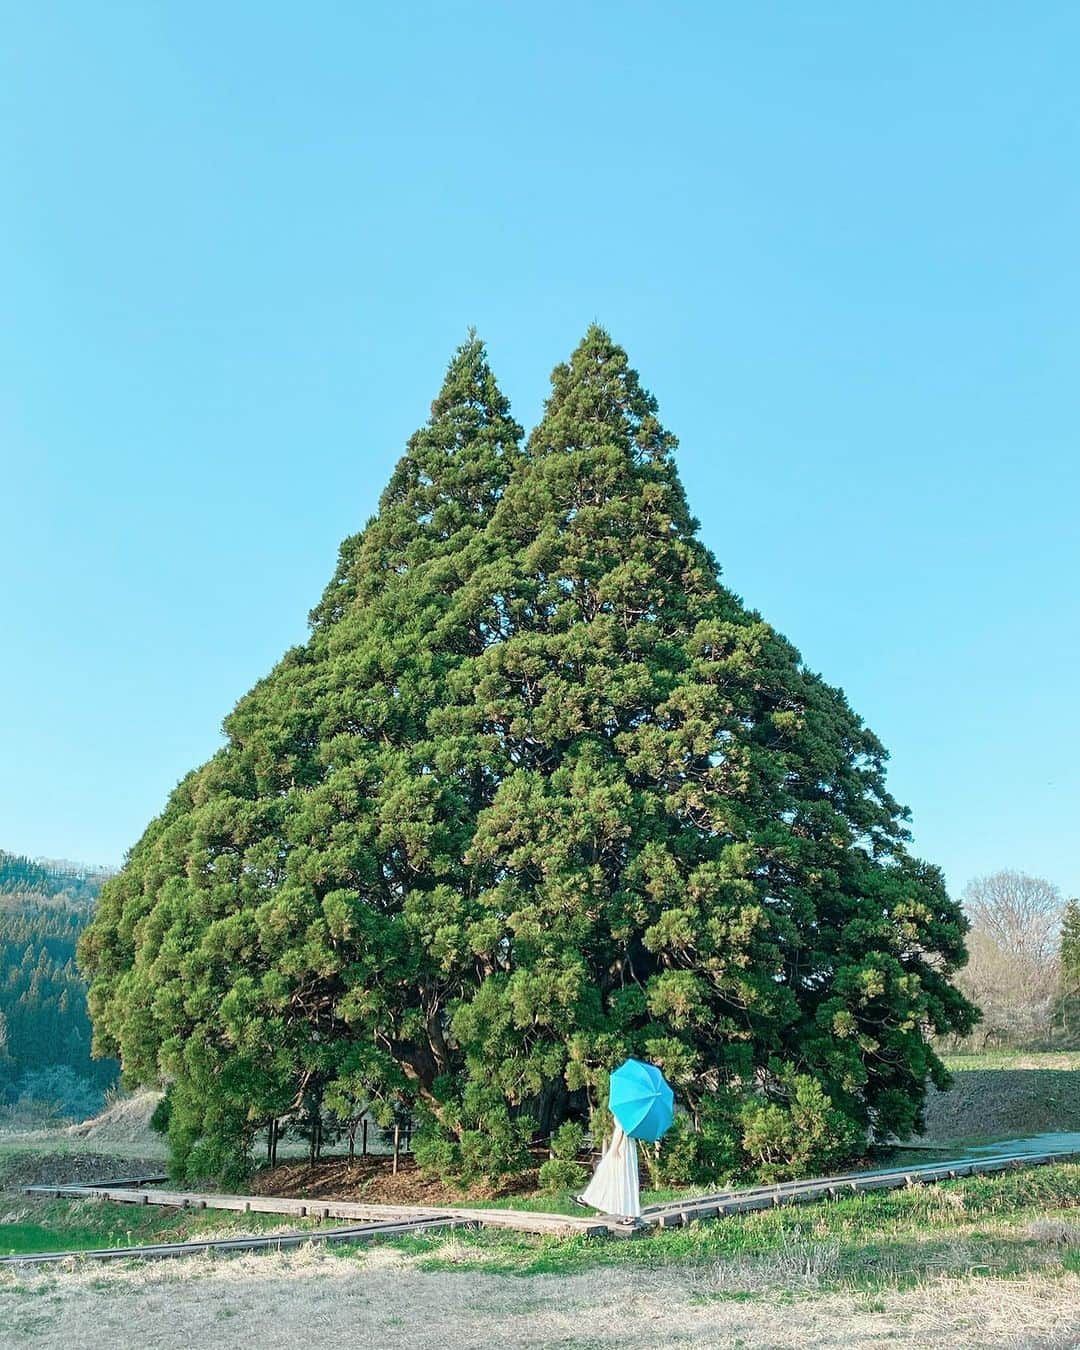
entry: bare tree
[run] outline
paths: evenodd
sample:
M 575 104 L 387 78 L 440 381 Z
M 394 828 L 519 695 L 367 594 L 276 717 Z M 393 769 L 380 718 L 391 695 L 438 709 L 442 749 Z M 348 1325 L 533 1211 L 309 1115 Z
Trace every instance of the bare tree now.
M 1059 939 L 1064 903 L 1059 889 L 1047 880 L 1008 870 L 970 881 L 961 898 L 973 927 L 968 939 L 969 961 L 960 978 L 961 987 L 984 1011 L 979 1035 L 983 1044 L 993 1041 L 1020 1046 L 1036 1044 L 1050 1035 L 1059 1001 Z

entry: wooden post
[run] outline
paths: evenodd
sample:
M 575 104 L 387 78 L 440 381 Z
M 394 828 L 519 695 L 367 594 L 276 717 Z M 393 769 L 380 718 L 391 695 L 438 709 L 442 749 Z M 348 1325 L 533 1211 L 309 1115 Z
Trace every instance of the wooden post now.
M 365 1157 L 368 1152 L 368 1122 L 366 1116 L 365 1116 L 362 1123 L 362 1153 Z
M 394 1174 L 397 1174 L 399 1165 L 400 1143 L 400 1125 L 395 1122 L 393 1137 L 393 1163 L 392 1170 Z

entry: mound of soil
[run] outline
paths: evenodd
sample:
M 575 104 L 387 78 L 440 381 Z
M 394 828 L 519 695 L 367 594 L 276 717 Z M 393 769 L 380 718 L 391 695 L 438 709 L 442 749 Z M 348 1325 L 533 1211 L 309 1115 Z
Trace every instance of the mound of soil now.
M 97 1116 L 66 1128 L 63 1133 L 71 1138 L 102 1144 L 112 1143 L 129 1145 L 145 1143 L 150 1152 L 161 1149 L 161 1138 L 150 1130 L 149 1122 L 162 1094 L 151 1090 L 142 1090 L 114 1102 Z
M 133 1158 L 127 1155 L 120 1157 L 110 1153 L 84 1152 L 51 1153 L 28 1150 L 0 1156 L 0 1190 L 16 1190 L 24 1186 L 39 1184 L 83 1184 L 122 1177 L 149 1177 L 163 1174 L 161 1158 Z
M 931 1088 L 927 1104 L 927 1131 L 920 1141 L 926 1143 L 1027 1136 L 1047 1132 L 1068 1132 L 1080 1130 L 1080 1070 L 1032 1069 L 965 1070 L 954 1074 L 952 1088 L 943 1094 Z
M 522 1173 L 502 1188 L 480 1187 L 461 1189 L 443 1182 L 438 1177 L 422 1174 L 411 1157 L 401 1158 L 397 1175 L 392 1172 L 392 1159 L 381 1154 L 361 1157 L 325 1159 L 317 1163 L 287 1163 L 257 1173 L 250 1186 L 252 1194 L 302 1198 L 331 1198 L 381 1204 L 417 1205 L 466 1204 L 485 1202 L 508 1195 L 532 1193 L 538 1187 L 537 1168 Z

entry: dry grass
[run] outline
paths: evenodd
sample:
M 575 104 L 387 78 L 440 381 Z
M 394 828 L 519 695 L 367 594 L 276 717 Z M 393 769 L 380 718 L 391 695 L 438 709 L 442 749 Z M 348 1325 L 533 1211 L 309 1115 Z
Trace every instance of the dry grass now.
M 554 1246 L 511 1234 L 456 1236 L 394 1248 L 301 1251 L 181 1262 L 0 1271 L 0 1346 L 97 1350 L 304 1346 L 457 1350 L 483 1346 L 644 1348 L 662 1346 L 844 1347 L 911 1345 L 932 1347 L 1080 1347 L 1080 1232 L 1074 1169 L 1067 1167 L 851 1199 L 804 1211 L 766 1211 L 735 1223 L 662 1233 L 639 1243 L 583 1247 L 570 1240 Z M 950 1129 L 963 1134 L 968 1113 L 986 1128 L 988 1114 L 1011 1112 L 1011 1078 L 1031 1084 L 1050 1072 L 973 1072 L 945 1112 Z M 296 1191 L 366 1193 L 385 1185 L 385 1164 L 367 1161 L 310 1170 L 299 1164 L 278 1170 Z M 117 1140 L 70 1134 L 66 1160 L 94 1167 L 94 1141 L 121 1154 L 136 1144 L 141 1128 L 134 1112 L 99 1124 Z M 1020 1094 L 1024 1110 L 1070 1110 L 1072 1097 L 1060 1095 L 1060 1073 L 1039 1086 L 1038 1103 Z M 408 1165 L 390 1184 L 411 1191 L 423 1184 Z M 41 1143 L 32 1166 L 62 1165 L 66 1157 L 43 1158 Z
M 665 1232 L 631 1244 L 529 1239 L 517 1234 L 463 1234 L 412 1240 L 395 1247 L 324 1249 L 177 1262 L 0 1271 L 0 1343 L 4 1348 L 122 1350 L 236 1347 L 401 1347 L 405 1350 L 488 1346 L 645 1348 L 658 1346 L 853 1347 L 910 1344 L 931 1347 L 1080 1346 L 1080 1245 L 1075 1168 L 1063 1167 L 844 1200 L 803 1211 L 769 1210 L 737 1220 Z
M 942 1055 L 943 1061 L 950 1072 L 961 1072 L 969 1070 L 999 1069 L 1030 1070 L 1034 1069 L 1071 1070 L 1080 1068 L 1080 1050 L 1033 1052 L 1002 1050 L 990 1050 L 976 1053 L 955 1053 Z
M 833 1258 L 826 1247 L 811 1265 L 795 1254 L 781 1273 L 797 1291 L 787 1298 L 746 1297 L 746 1290 L 702 1289 L 701 1271 L 613 1268 L 526 1280 L 482 1273 L 420 1270 L 409 1257 L 385 1248 L 343 1258 L 315 1248 L 291 1254 L 138 1266 L 125 1269 L 77 1268 L 67 1272 L 0 1276 L 0 1318 L 5 1347 L 79 1347 L 83 1350 L 121 1350 L 152 1345 L 163 1350 L 255 1346 L 268 1350 L 316 1342 L 324 1350 L 342 1347 L 455 1350 L 484 1346 L 649 1348 L 659 1346 L 854 1347 L 902 1344 L 929 1347 L 1068 1347 L 1080 1344 L 1080 1277 L 1060 1270 L 1008 1279 L 980 1277 L 945 1278 L 908 1290 L 799 1296 L 827 1276 Z
M 73 1140 L 80 1140 L 96 1146 L 117 1144 L 147 1150 L 152 1154 L 163 1149 L 163 1140 L 150 1129 L 149 1121 L 163 1094 L 149 1089 L 144 1089 L 128 1096 L 123 1096 L 112 1102 L 98 1115 L 63 1129 L 62 1134 Z
M 1032 1068 L 1006 1067 L 1001 1068 L 967 1069 L 954 1073 L 953 1087 L 943 1094 L 930 1089 L 926 1113 L 927 1130 L 922 1143 L 993 1139 L 1080 1130 L 1080 1074 L 1075 1069 L 1042 1067 Z

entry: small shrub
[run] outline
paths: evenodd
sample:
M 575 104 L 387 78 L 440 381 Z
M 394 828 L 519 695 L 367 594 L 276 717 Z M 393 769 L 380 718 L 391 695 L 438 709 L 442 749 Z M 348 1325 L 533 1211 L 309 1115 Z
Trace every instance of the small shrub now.
M 454 1178 L 459 1159 L 457 1143 L 450 1137 L 438 1131 L 436 1126 L 426 1124 L 413 1140 L 413 1156 L 419 1168 L 423 1171 L 437 1174 L 445 1180 Z
M 207 1136 L 198 1140 L 191 1149 L 186 1158 L 186 1180 L 193 1182 L 213 1179 L 226 1189 L 240 1190 L 250 1179 L 253 1168 L 249 1145 L 246 1139 L 227 1141 L 214 1136 Z
M 680 1111 L 658 1149 L 646 1145 L 644 1155 L 651 1185 L 655 1188 L 724 1181 L 735 1175 L 740 1168 L 739 1103 L 730 1093 L 709 1095 L 699 1102 L 695 1117 Z
M 550 1146 L 553 1159 L 575 1161 L 583 1148 L 585 1136 L 584 1126 L 577 1122 L 568 1120 L 558 1127 L 550 1136 Z
M 763 1179 L 772 1180 L 817 1173 L 847 1162 L 858 1156 L 865 1145 L 865 1134 L 859 1125 L 834 1106 L 818 1081 L 808 1076 L 790 1074 L 781 1082 L 785 1097 L 775 1100 L 757 1099 L 746 1104 L 742 1111 L 742 1147 Z
M 414 1156 L 421 1169 L 437 1172 L 445 1181 L 455 1181 L 464 1185 L 500 1181 L 526 1170 L 531 1162 L 529 1147 L 535 1127 L 534 1119 L 525 1115 L 512 1115 L 501 1095 L 470 1084 L 463 1097 L 456 1100 L 448 1093 L 439 1116 L 432 1113 L 422 1117 L 414 1146 Z
M 152 1131 L 164 1135 L 168 1134 L 171 1115 L 171 1100 L 167 1092 L 157 1103 L 149 1121 L 149 1126 Z
M 539 1170 L 539 1183 L 542 1190 L 550 1194 L 562 1193 L 566 1191 L 577 1192 L 584 1186 L 588 1176 L 588 1172 L 585 1166 L 573 1160 L 562 1158 L 552 1158 L 545 1162 Z

